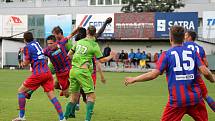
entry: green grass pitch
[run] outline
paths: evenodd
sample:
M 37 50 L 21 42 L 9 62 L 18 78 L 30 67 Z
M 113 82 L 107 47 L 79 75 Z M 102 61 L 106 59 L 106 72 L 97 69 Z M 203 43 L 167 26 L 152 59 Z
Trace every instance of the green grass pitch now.
M 108 82 L 105 85 L 101 84 L 98 77 L 96 92 L 97 98 L 93 117 L 91 121 L 159 121 L 168 98 L 167 89 L 167 85 L 164 74 L 155 80 L 148 82 L 144 83 L 140 83 L 125 87 L 123 83 L 124 77 L 129 76 L 135 76 L 141 73 L 123 73 L 109 72 L 105 72 L 105 76 Z M 16 70 L 0 70 L 0 121 L 10 121 L 18 115 L 17 90 L 18 88 L 25 79 L 30 75 L 30 71 Z M 58 121 L 58 117 L 56 112 L 54 108 L 41 88 L 39 88 L 33 95 L 31 100 L 27 100 L 26 113 L 26 119 L 29 121 Z M 76 119 L 70 119 L 67 121 L 84 121 L 85 115 L 85 104 L 81 102 L 81 108 L 76 114 Z M 215 94 L 214 85 L 206 81 L 207 86 L 209 91 L 209 95 L 215 98 Z M 59 97 L 59 92 L 56 90 L 56 94 L 61 103 L 64 111 L 65 110 L 65 106 L 68 101 L 69 100 L 63 97 Z M 208 108 L 209 121 L 214 121 L 215 117 L 214 113 Z M 185 116 L 182 121 L 193 121 L 189 116 Z

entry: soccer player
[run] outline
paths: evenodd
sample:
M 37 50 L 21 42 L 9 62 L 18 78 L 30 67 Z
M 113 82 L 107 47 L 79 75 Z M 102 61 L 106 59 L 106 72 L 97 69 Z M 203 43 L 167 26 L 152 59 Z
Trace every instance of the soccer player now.
M 197 36 L 196 32 L 192 31 L 187 31 L 185 34 L 185 39 L 184 46 L 186 46 L 186 47 L 196 51 L 198 52 L 201 58 L 201 59 L 204 63 L 206 67 L 208 67 L 208 63 L 204 49 L 201 46 L 194 42 L 196 40 Z M 212 110 L 215 112 L 215 103 L 213 99 L 209 96 L 208 95 L 208 91 L 205 84 L 200 75 L 199 76 L 198 80 L 200 80 L 199 83 L 200 87 L 202 91 L 202 95 L 203 97 L 206 101 Z
M 78 99 L 78 97 L 80 88 L 81 86 L 87 96 L 87 102 L 86 109 L 87 109 L 85 121 L 89 121 L 91 120 L 92 112 L 94 108 L 95 99 L 96 97 L 94 91 L 94 87 L 92 77 L 91 75 L 93 70 L 92 62 L 92 58 L 95 56 L 98 60 L 100 63 L 106 62 L 113 58 L 116 54 L 112 52 L 110 56 L 103 58 L 103 56 L 99 46 L 95 41 L 96 28 L 93 26 L 89 26 L 87 30 L 87 37 L 78 41 L 72 48 L 69 52 L 69 55 L 73 55 L 72 64 L 72 68 L 70 71 L 70 84 L 71 82 L 70 88 L 72 93 L 71 96 L 71 103 L 70 101 L 67 105 L 66 111 L 64 115 L 66 119 L 69 118 L 69 114 L 72 112 L 73 117 L 75 117 L 75 109 Z
M 77 35 L 77 33 L 79 29 L 79 27 L 74 30 L 69 36 L 65 37 L 63 35 L 63 30 L 58 26 L 57 26 L 53 28 L 52 32 L 57 39 L 56 43 L 60 45 L 64 45 L 66 48 L 66 52 L 67 52 L 71 49 L 72 45 L 72 41 L 69 39 L 72 38 L 76 33 Z M 48 66 L 52 74 L 53 74 L 57 73 L 55 72 L 55 68 L 51 62 L 47 64 L 49 65 Z M 33 90 L 29 90 L 26 94 L 25 92 L 25 97 L 28 99 L 30 99 L 32 94 L 33 94 L 34 91 Z M 59 86 L 62 86 L 62 84 L 59 84 L 58 80 L 56 81 L 55 82 L 55 86 L 54 84 L 55 89 L 59 89 L 62 90 L 62 87 Z M 66 90 L 64 91 L 59 95 L 63 96 L 64 94 L 62 93 L 66 93 Z M 63 84 L 63 85 L 67 85 L 68 84 Z M 71 61 L 70 58 L 69 60 Z M 59 73 L 58 74 L 59 76 Z
M 126 77 L 124 82 L 126 86 L 127 85 L 137 82 L 143 82 L 152 80 L 156 78 L 165 71 L 166 71 L 167 80 L 168 84 L 169 96 L 169 100 L 164 111 L 163 115 L 161 119 L 163 121 L 181 121 L 182 117 L 186 114 L 190 115 L 195 121 L 208 121 L 208 116 L 206 108 L 203 100 L 201 94 L 201 90 L 198 83 L 197 79 L 198 73 L 198 68 L 203 75 L 204 75 L 206 79 L 210 80 L 211 82 L 215 82 L 215 78 L 202 61 L 198 53 L 184 46 L 183 47 L 184 32 L 184 28 L 179 26 L 172 26 L 170 30 L 170 41 L 172 48 L 165 52 L 163 52 L 156 65 L 156 69 L 155 69 L 150 72 L 141 75 L 136 77 Z
M 67 53 L 65 45 L 68 42 L 66 41 L 62 42 L 58 44 L 54 35 L 49 35 L 51 36 L 48 36 L 46 40 L 47 40 L 48 47 L 44 48 L 44 55 L 48 57 L 49 57 L 50 60 L 54 67 L 55 73 L 56 71 L 56 76 L 58 81 L 63 94 L 65 97 L 69 97 L 68 89 L 69 85 L 69 72 L 71 68 L 71 63 L 69 57 L 68 58 Z
M 25 80 L 19 89 L 18 92 L 19 112 L 19 117 L 12 120 L 13 121 L 25 121 L 25 103 L 26 105 L 25 93 L 30 90 L 35 90 L 41 86 L 44 88 L 44 92 L 46 92 L 48 97 L 53 104 L 58 113 L 60 121 L 65 121 L 60 103 L 59 102 L 56 97 L 55 98 L 54 91 L 53 78 L 51 73 L 49 69 L 43 52 L 41 47 L 38 42 L 34 41 L 33 36 L 31 32 L 25 32 L 24 35 L 24 41 L 26 44 L 26 46 L 24 48 L 24 60 L 22 64 L 24 66 L 31 64 L 32 69 L 32 75 Z

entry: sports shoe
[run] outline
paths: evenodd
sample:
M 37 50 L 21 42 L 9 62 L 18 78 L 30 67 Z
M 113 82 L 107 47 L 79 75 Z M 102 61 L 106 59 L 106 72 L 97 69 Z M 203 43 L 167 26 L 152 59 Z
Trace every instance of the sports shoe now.
M 63 120 L 59 120 L 62 121 L 66 121 L 66 120 L 65 116 Z
M 12 120 L 13 121 L 26 121 L 26 119 L 24 117 L 22 118 L 19 117 Z
M 75 108 L 76 111 L 79 111 L 80 109 L 80 104 L 77 104 Z

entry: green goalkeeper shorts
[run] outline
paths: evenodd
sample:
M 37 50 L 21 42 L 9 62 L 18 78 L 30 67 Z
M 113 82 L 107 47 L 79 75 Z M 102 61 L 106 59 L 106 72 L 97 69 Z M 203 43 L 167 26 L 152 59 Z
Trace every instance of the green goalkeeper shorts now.
M 88 69 L 82 69 L 74 67 L 72 67 L 72 69 L 70 71 L 70 89 L 72 93 L 75 93 L 80 91 L 80 87 L 82 87 L 82 88 L 86 94 L 89 93 L 94 92 L 94 87 L 93 80 L 91 75 L 91 71 Z

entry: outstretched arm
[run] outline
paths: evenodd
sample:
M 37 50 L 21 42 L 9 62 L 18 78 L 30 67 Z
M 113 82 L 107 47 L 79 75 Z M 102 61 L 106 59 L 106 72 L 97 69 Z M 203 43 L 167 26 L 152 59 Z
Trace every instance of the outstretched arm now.
M 96 34 L 95 38 L 96 37 L 97 38 L 101 36 L 105 29 L 107 25 L 108 24 L 112 22 L 112 18 L 110 16 L 109 19 L 108 17 L 103 25 Z
M 68 37 L 67 35 L 67 39 L 69 39 L 73 37 L 73 36 L 77 34 L 80 28 L 81 27 L 78 27 L 74 30 L 73 31 Z
M 214 83 L 215 81 L 215 77 L 208 68 L 204 65 L 203 65 L 199 67 L 200 72 L 204 75 L 204 77 L 212 83 Z
M 136 77 L 126 77 L 124 82 L 126 86 L 130 84 L 132 84 L 136 82 L 143 82 L 152 80 L 156 78 L 160 75 L 160 71 L 157 69 L 153 69 L 152 71 L 145 73 Z

